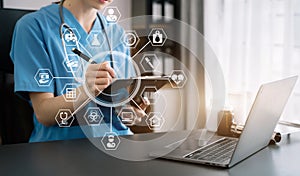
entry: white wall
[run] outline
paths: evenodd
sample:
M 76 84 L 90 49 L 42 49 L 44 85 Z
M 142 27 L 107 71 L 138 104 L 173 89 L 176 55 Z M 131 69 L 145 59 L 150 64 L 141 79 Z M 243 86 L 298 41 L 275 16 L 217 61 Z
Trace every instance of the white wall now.
M 112 4 L 110 5 L 115 6 L 117 6 L 121 14 L 121 18 L 120 20 L 127 18 L 129 18 L 133 15 L 131 15 L 132 4 L 132 0 L 114 0 Z

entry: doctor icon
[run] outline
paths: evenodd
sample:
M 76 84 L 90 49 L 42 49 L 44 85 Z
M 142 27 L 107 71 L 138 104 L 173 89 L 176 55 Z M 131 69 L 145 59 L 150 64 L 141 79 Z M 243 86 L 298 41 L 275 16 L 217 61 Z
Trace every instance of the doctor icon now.
M 115 15 L 115 10 L 113 8 L 109 8 L 111 9 L 108 9 L 108 15 L 106 17 L 107 21 L 110 22 L 116 22 L 118 19 L 117 15 Z
M 117 150 L 117 149 L 119 146 L 121 142 L 119 137 L 118 136 L 115 132 L 108 132 L 102 137 L 101 142 L 105 150 Z
M 109 135 L 108 137 L 107 148 L 115 148 L 116 147 L 116 143 L 114 141 L 114 136 L 113 135 Z

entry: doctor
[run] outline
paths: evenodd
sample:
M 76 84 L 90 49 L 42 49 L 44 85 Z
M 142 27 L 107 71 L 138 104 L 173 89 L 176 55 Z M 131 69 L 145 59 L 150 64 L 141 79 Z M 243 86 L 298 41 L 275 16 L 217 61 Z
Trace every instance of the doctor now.
M 73 72 L 67 71 L 64 62 L 70 62 L 72 54 L 71 48 L 77 47 L 87 55 L 91 57 L 98 53 L 111 50 L 121 52 L 130 56 L 128 48 L 119 42 L 124 32 L 122 28 L 116 24 L 111 24 L 100 14 L 97 15 L 98 11 L 102 9 L 113 1 L 111 0 L 63 0 L 58 4 L 52 4 L 44 7 L 37 11 L 24 16 L 17 22 L 14 33 L 11 51 L 11 57 L 14 64 L 15 88 L 15 92 L 22 97 L 29 101 L 34 110 L 33 120 L 34 122 L 34 129 L 30 138 L 30 142 L 37 142 L 55 140 L 65 140 L 85 137 L 79 125 L 73 125 L 68 128 L 62 128 L 58 126 L 55 118 L 60 109 L 68 109 L 73 113 L 75 110 L 73 102 L 66 102 L 64 88 L 66 84 L 74 82 L 74 80 L 66 79 L 74 76 Z M 89 64 L 87 70 L 83 74 L 88 90 L 95 93 L 96 96 L 111 83 L 113 78 L 120 77 L 114 68 L 119 66 L 111 63 L 111 57 L 107 56 L 97 64 Z M 113 131 L 119 135 L 123 135 L 132 134 L 129 128 L 121 122 L 115 113 L 113 113 L 112 121 Z M 39 69 L 47 69 L 53 76 L 53 80 L 46 86 L 39 85 L 36 80 L 36 75 Z M 81 83 L 76 88 L 76 92 L 82 92 L 76 101 L 76 104 L 82 104 L 89 98 Z M 139 117 L 146 116 L 144 111 L 147 107 L 149 102 L 145 102 L 140 105 L 141 109 L 133 108 Z M 109 123 L 110 113 L 109 108 L 101 107 L 104 117 L 104 122 Z M 130 76 L 125 70 L 123 77 Z M 115 58 L 119 63 L 124 62 L 119 58 Z M 72 29 L 73 33 L 67 30 L 68 27 Z M 48 77 L 42 77 L 46 82 Z M 102 134 L 108 129 L 103 129 Z M 105 31 L 104 28 L 110 28 Z M 67 27 L 63 25 L 67 23 Z M 105 39 L 105 35 L 109 36 Z

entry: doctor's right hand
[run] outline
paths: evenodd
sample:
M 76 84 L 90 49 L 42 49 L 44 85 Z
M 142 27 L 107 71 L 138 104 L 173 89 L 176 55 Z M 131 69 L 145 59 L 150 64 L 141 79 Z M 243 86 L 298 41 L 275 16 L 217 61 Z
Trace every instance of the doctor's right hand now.
M 102 62 L 104 63 L 94 64 L 90 64 L 85 74 L 86 83 L 88 88 L 89 88 L 91 93 L 92 93 L 96 96 L 100 94 L 106 87 L 108 87 L 116 76 L 115 72 L 114 71 L 111 67 L 109 63 L 110 62 Z

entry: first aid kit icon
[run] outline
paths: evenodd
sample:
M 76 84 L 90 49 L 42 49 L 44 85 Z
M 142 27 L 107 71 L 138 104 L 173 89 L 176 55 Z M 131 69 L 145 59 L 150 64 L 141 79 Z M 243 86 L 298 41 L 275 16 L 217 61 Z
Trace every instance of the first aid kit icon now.
M 157 29 L 153 35 L 153 43 L 156 44 L 162 44 L 163 42 L 163 34 L 158 30 Z
M 167 36 L 163 28 L 153 28 L 150 33 L 149 32 L 148 38 L 152 45 L 153 46 L 163 46 L 167 39 Z

